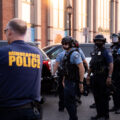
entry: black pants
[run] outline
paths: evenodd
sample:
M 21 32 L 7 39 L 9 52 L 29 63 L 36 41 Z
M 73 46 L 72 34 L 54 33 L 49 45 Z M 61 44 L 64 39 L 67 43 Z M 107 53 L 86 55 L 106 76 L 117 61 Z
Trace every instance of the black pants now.
M 96 105 L 97 115 L 100 117 L 109 117 L 109 95 L 106 84 L 106 78 L 103 76 L 101 75 L 99 76 L 95 75 L 97 76 L 93 76 L 92 80 L 93 78 L 93 92 Z
M 77 113 L 76 98 L 75 100 L 76 94 L 76 83 L 72 82 L 68 80 L 65 80 L 64 96 L 65 106 L 69 115 L 70 119 L 69 117 L 69 120 L 78 120 Z
M 63 77 L 62 76 L 58 78 L 58 88 L 59 102 L 59 109 L 64 109 L 64 88 L 62 83 Z
M 115 88 L 113 95 L 113 98 L 114 106 L 116 109 L 120 109 L 120 78 L 119 73 L 117 73 L 113 75 L 113 84 Z

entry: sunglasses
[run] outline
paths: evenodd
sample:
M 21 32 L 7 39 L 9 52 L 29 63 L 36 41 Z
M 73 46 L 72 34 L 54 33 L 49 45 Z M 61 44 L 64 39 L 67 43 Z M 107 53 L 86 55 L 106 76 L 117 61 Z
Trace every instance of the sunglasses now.
M 68 43 L 62 43 L 62 45 L 68 45 Z
M 5 35 L 8 29 L 7 27 L 5 30 L 4 28 L 4 30 Z

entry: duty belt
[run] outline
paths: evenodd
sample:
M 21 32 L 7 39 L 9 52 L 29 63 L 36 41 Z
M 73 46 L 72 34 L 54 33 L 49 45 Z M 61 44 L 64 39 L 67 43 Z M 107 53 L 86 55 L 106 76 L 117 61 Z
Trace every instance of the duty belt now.
M 12 110 L 23 109 L 27 108 L 25 109 L 30 108 L 34 107 L 33 106 L 33 104 L 32 103 L 28 103 L 23 105 L 12 107 L 0 107 L 0 110 Z

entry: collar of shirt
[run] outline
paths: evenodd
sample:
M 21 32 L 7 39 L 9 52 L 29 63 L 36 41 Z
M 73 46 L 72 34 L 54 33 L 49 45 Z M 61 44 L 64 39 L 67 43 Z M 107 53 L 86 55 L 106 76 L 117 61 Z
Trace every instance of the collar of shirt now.
M 18 43 L 24 43 L 24 41 L 22 40 L 16 40 L 11 43 L 11 44 Z

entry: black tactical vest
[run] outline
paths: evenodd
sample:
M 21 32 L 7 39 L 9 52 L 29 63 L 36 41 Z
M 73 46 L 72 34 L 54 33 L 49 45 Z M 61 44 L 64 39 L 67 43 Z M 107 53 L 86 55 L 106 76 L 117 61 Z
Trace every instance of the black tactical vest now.
M 79 82 L 79 78 L 80 80 L 79 75 L 79 69 L 77 65 L 76 64 L 72 64 L 70 61 L 70 57 L 73 52 L 78 50 L 76 48 L 74 51 L 73 49 L 70 53 L 66 54 L 65 55 L 63 59 L 62 66 L 63 70 L 63 74 L 64 74 L 66 80 L 69 80 L 75 82 Z
M 103 53 L 105 49 L 104 47 L 102 50 L 94 50 L 91 54 L 92 59 L 91 59 L 90 63 L 90 67 L 92 71 L 93 74 L 96 75 L 107 75 L 108 71 L 108 65 L 106 60 L 103 54 Z

